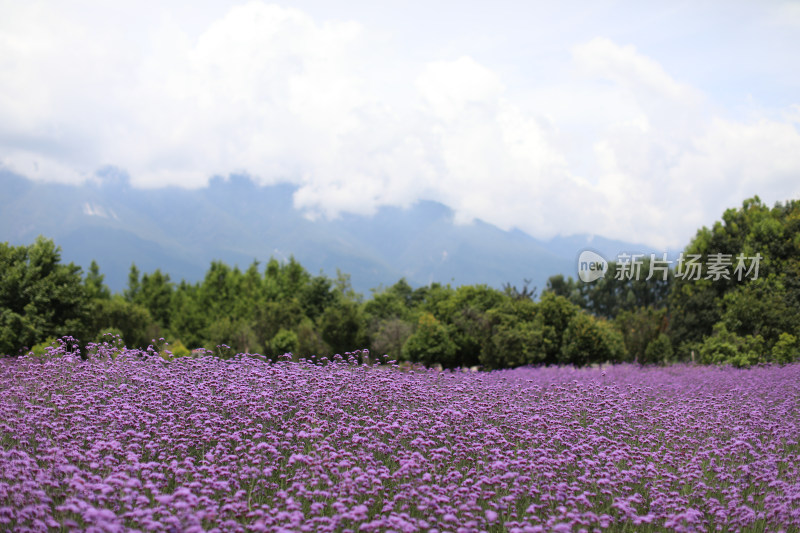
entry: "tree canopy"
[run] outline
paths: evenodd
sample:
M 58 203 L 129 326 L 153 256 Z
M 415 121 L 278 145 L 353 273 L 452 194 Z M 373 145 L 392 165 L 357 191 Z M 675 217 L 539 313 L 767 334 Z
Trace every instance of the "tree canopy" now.
M 713 228 L 701 228 L 683 252 L 679 263 L 651 278 L 609 275 L 589 284 L 561 275 L 552 276 L 541 294 L 526 281 L 520 290 L 509 282 L 499 289 L 483 285 L 452 286 L 435 283 L 415 289 L 403 279 L 388 287 L 376 289 L 367 300 L 352 290 L 348 274 L 337 272 L 336 278 L 310 274 L 294 257 L 282 263 L 273 258 L 263 265 L 255 261 L 245 270 L 215 260 L 199 283 L 176 282 L 159 269 L 144 273 L 131 264 L 127 288 L 120 294 L 111 294 L 95 261 L 84 275 L 80 267 L 60 262 L 60 248 L 43 236 L 27 247 L 0 243 L 0 352 L 13 355 L 54 337 L 70 335 L 86 343 L 97 341 L 108 331 L 118 334 L 129 347 L 144 347 L 162 338 L 188 348 L 202 348 L 222 353 L 251 352 L 275 356 L 290 352 L 296 357 L 330 356 L 364 348 L 395 360 L 456 367 L 508 368 L 522 365 L 585 364 L 630 361 L 647 364 L 687 361 L 743 365 L 797 360 L 800 343 L 800 200 L 767 207 L 757 197 L 746 200 L 740 208 L 727 210 Z M 645 257 L 639 266 L 644 273 L 655 267 Z M 696 275 L 686 275 L 689 264 L 700 265 Z M 750 258 L 747 274 L 740 268 Z M 611 262 L 609 273 L 621 266 Z

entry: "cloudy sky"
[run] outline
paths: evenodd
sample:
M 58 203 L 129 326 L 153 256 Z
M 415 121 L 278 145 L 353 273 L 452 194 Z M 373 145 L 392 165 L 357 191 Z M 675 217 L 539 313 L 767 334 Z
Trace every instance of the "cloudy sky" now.
M 344 211 L 369 214 L 382 205 L 408 206 L 420 199 L 438 200 L 454 208 L 460 223 L 480 218 L 506 229 L 517 227 L 539 238 L 588 232 L 658 246 L 682 247 L 701 225 L 710 225 L 728 208 L 757 193 L 768 204 L 800 195 L 800 2 L 674 1 L 667 2 L 421 1 L 387 2 L 359 1 L 213 2 L 0 1 L 0 166 L 38 180 L 70 183 L 96 179 L 96 171 L 110 165 L 128 172 L 135 187 L 204 186 L 211 176 L 245 172 L 262 184 L 296 183 L 295 205 L 313 216 L 333 217 Z

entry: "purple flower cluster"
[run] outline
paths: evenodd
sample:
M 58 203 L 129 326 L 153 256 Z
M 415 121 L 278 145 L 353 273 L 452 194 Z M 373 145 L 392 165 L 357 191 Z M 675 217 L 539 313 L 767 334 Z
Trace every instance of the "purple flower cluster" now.
M 399 532 L 558 531 L 797 531 L 800 522 L 800 365 L 748 369 L 681 366 L 650 368 L 616 366 L 603 369 L 543 368 L 479 373 L 400 369 L 341 361 L 318 365 L 241 356 L 228 361 L 207 357 L 166 360 L 123 351 L 106 358 L 101 355 L 85 361 L 64 354 L 40 360 L 26 357 L 0 363 L 0 529 L 43 532 L 52 529 L 99 531 L 395 531 Z

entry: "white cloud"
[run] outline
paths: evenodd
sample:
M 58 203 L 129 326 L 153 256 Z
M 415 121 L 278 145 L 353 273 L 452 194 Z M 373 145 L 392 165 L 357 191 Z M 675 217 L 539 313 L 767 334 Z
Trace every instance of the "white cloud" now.
M 67 184 L 73 184 L 82 182 L 91 177 L 92 172 L 82 172 L 67 164 L 38 152 L 11 149 L 13 150 L 4 150 L 0 157 L 0 168 L 4 168 L 14 173 L 36 180 Z
M 735 122 L 717 118 L 710 123 L 702 134 L 695 139 L 694 150 L 683 154 L 678 164 L 670 170 L 670 179 L 687 185 L 693 196 L 722 209 L 727 206 L 739 204 L 743 198 L 758 195 L 765 201 L 771 202 L 800 197 L 800 181 L 798 177 L 800 169 L 800 133 L 795 125 L 763 119 L 748 123 Z
M 463 56 L 455 61 L 437 61 L 428 63 L 416 81 L 417 89 L 434 116 L 446 121 L 455 120 L 468 111 L 470 106 L 490 106 L 496 104 L 504 88 L 499 78 L 489 69 L 467 56 Z
M 700 99 L 698 92 L 692 88 L 673 79 L 658 62 L 641 54 L 631 45 L 620 46 L 607 38 L 596 38 L 588 42 L 575 46 L 573 50 L 573 57 L 577 66 L 589 74 L 610 79 L 637 99 L 648 97 L 658 101 L 665 100 L 685 105 L 692 105 Z
M 582 232 L 665 246 L 682 246 L 695 230 L 754 193 L 770 202 L 800 195 L 795 178 L 800 172 L 799 102 L 743 118 L 731 116 L 710 94 L 696 87 L 625 39 L 587 36 L 548 43 L 548 49 L 563 55 L 561 63 L 550 57 L 546 71 L 526 62 L 534 51 L 510 51 L 505 62 L 458 49 L 415 47 L 413 55 L 401 44 L 360 22 L 313 16 L 310 11 L 256 2 L 230 6 L 156 3 L 107 5 L 86 0 L 82 9 L 45 1 L 0 4 L 0 165 L 35 179 L 74 182 L 90 179 L 94 171 L 108 164 L 127 170 L 137 186 L 203 186 L 211 176 L 244 171 L 265 184 L 286 180 L 299 185 L 294 204 L 313 215 L 335 216 L 343 210 L 371 214 L 379 205 L 409 205 L 421 198 L 440 200 L 454 208 L 461 223 L 480 218 L 505 228 L 518 227 L 538 237 Z

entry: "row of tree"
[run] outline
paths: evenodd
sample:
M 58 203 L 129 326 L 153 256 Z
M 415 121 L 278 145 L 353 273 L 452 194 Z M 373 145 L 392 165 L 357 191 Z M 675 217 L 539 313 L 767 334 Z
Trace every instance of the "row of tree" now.
M 745 366 L 762 362 L 791 362 L 800 356 L 800 201 L 792 200 L 770 208 L 756 197 L 744 201 L 740 208 L 727 210 L 713 226 L 700 229 L 681 255 L 684 260 L 681 271 L 669 270 L 666 281 L 660 278 L 630 280 L 608 275 L 589 285 L 559 276 L 550 277 L 547 288 L 595 315 L 612 319 L 624 336 L 629 355 L 639 361 L 656 362 L 664 354 L 674 359 Z M 699 268 L 693 273 L 687 268 L 693 257 Z M 747 259 L 745 267 L 737 272 L 739 258 Z M 642 261 L 642 272 L 648 272 L 649 260 Z M 619 266 L 611 262 L 609 273 Z M 647 352 L 652 342 L 657 347 Z
M 200 283 L 174 282 L 159 270 L 142 274 L 133 264 L 125 292 L 112 295 L 94 261 L 85 276 L 77 265 L 61 263 L 59 250 L 51 240 L 40 238 L 30 246 L 0 246 L 0 353 L 13 354 L 66 334 L 90 342 L 109 332 L 119 335 L 128 346 L 144 347 L 160 337 L 170 340 L 174 354 L 189 354 L 189 349 L 201 347 L 217 351 L 328 356 L 366 347 L 374 354 L 386 354 L 394 359 L 456 367 L 504 368 L 530 364 L 584 364 L 630 361 L 656 363 L 679 360 L 744 365 L 767 361 L 786 362 L 797 359 L 800 345 L 800 202 L 792 201 L 769 208 L 756 198 L 745 201 L 741 208 L 728 210 L 713 228 L 702 228 L 686 249 L 684 255 L 699 257 L 704 268 L 694 279 L 672 269 L 652 278 L 613 275 L 623 266 L 612 262 L 606 275 L 592 284 L 553 275 L 540 298 L 525 284 L 521 290 L 508 284 L 501 290 L 482 285 L 453 287 L 437 284 L 413 289 L 405 280 L 375 291 L 366 300 L 352 290 L 348 276 L 338 272 L 336 279 L 311 274 L 293 259 L 283 263 L 273 259 L 263 266 L 254 261 L 245 271 L 214 261 Z M 711 273 L 708 266 L 715 254 L 761 256 L 759 273 L 743 279 Z M 651 266 L 646 258 L 640 266 L 644 274 Z

